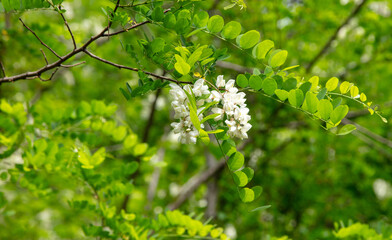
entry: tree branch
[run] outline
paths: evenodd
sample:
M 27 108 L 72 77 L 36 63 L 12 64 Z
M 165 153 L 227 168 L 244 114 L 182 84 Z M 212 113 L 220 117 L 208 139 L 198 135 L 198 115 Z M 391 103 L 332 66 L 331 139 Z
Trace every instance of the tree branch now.
M 66 19 L 63 14 L 64 13 L 59 12 L 64 22 L 64 23 L 66 26 L 71 37 L 73 44 L 75 50 L 77 47 L 74 36 Z M 61 5 L 59 8 L 60 12 L 61 10 Z
M 0 78 L 0 83 L 5 82 L 11 82 L 19 80 L 40 78 L 43 82 L 48 80 L 41 78 L 42 73 L 57 68 L 61 67 L 65 67 L 65 68 L 79 65 L 83 63 L 81 63 L 70 65 L 64 65 L 63 63 L 79 53 L 83 52 L 93 58 L 105 63 L 116 67 L 125 69 L 133 71 L 139 71 L 139 69 L 129 67 L 111 62 L 101 58 L 87 51 L 87 47 L 92 43 L 98 39 L 105 36 L 111 36 L 116 35 L 121 33 L 141 26 L 150 22 L 148 21 L 142 22 L 134 25 L 126 29 L 117 32 L 111 33 L 106 34 L 113 22 L 109 20 L 109 24 L 101 32 L 96 35 L 92 37 L 79 48 L 75 48 L 67 54 L 61 57 L 51 48 L 42 41 L 33 30 L 32 30 L 19 18 L 22 23 L 39 41 L 55 55 L 60 59 L 50 64 L 47 61 L 46 55 L 43 52 L 47 65 L 35 71 L 27 72 L 20 74 L 8 77 L 4 76 L 5 77 Z M 147 74 L 154 77 L 168 81 L 174 82 L 178 84 L 183 83 L 191 84 L 191 82 L 183 82 L 172 79 L 168 77 L 160 76 L 151 72 L 143 71 Z M 76 46 L 72 32 L 63 14 L 62 17 L 70 33 L 74 43 L 74 46 Z M 120 0 L 118 0 L 116 5 L 113 11 L 113 15 L 116 12 L 119 6 Z M 166 12 L 171 10 L 169 9 L 163 11 Z
M 91 57 L 106 64 L 111 65 L 120 69 L 125 69 L 137 72 L 141 70 L 136 68 L 126 66 L 111 62 L 105 59 L 99 57 L 95 55 L 87 50 L 84 50 L 85 53 Z M 179 84 L 182 83 L 190 84 L 193 82 L 186 82 L 178 81 L 174 79 L 168 77 L 157 75 L 157 74 L 145 71 L 143 71 L 145 74 L 161 79 Z
M 362 0 L 362 2 L 355 7 L 355 8 L 350 14 L 343 22 L 335 31 L 328 41 L 320 51 L 310 62 L 306 68 L 306 72 L 309 73 L 313 67 L 316 62 L 325 54 L 330 47 L 332 43 L 336 38 L 341 29 L 349 23 L 351 19 L 357 15 L 361 9 L 365 4 L 368 0 Z
M 55 51 L 42 41 L 34 31 L 25 24 L 21 18 L 19 18 L 19 20 L 23 25 L 26 29 L 27 29 L 39 40 L 41 44 L 51 51 L 54 55 L 60 59 L 62 59 L 62 57 L 55 52 Z

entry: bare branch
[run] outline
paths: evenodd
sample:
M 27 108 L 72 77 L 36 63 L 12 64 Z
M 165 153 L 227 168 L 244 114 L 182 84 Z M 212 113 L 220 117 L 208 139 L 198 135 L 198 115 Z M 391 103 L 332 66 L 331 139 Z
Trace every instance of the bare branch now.
M 73 44 L 75 50 L 77 47 L 74 36 L 66 19 L 64 15 L 62 14 L 64 13 L 59 12 L 64 22 L 64 23 L 66 26 L 71 37 Z M 59 8 L 60 12 L 61 10 L 61 5 Z
M 56 68 L 52 73 L 50 77 L 48 79 L 44 79 L 40 76 L 42 75 L 38 75 L 38 78 L 42 81 L 51 81 L 53 77 L 58 70 L 60 68 Z
M 40 50 L 45 60 L 47 66 L 49 63 L 46 56 L 45 52 L 41 49 Z
M 26 29 L 27 29 L 39 40 L 41 44 L 51 51 L 54 55 L 60 59 L 61 59 L 63 58 L 59 55 L 51 48 L 40 39 L 35 32 L 24 23 L 20 17 L 19 19 L 20 21 Z
M 71 68 L 85 63 L 85 61 L 83 61 L 78 63 L 70 65 L 61 64 L 60 66 L 66 68 Z
M 104 63 L 111 65 L 120 69 L 125 69 L 137 72 L 141 70 L 136 68 L 126 66 L 111 62 L 105 59 L 99 57 L 93 54 L 87 50 L 84 50 L 85 53 L 91 57 Z M 192 82 L 186 82 L 178 81 L 174 79 L 167 77 L 158 75 L 150 72 L 144 71 L 142 71 L 146 74 L 154 77 L 179 84 L 182 83 L 188 84 L 192 84 Z
M 348 24 L 351 20 L 353 18 L 358 14 L 361 9 L 365 4 L 368 0 L 362 0 L 362 2 L 355 7 L 355 8 L 350 14 L 343 22 L 335 31 L 328 41 L 320 51 L 310 62 L 306 68 L 306 72 L 309 73 L 313 67 L 316 62 L 325 54 L 330 47 L 332 43 L 336 38 L 341 29 Z
M 0 60 L 0 65 L 2 73 L 1 73 L 5 78 L 6 76 L 5 69 L 3 64 Z
M 233 70 L 237 72 L 246 73 L 244 72 L 252 73 L 253 71 L 253 69 L 246 67 L 233 63 L 225 61 L 218 61 L 217 60 L 216 65 L 222 68 Z

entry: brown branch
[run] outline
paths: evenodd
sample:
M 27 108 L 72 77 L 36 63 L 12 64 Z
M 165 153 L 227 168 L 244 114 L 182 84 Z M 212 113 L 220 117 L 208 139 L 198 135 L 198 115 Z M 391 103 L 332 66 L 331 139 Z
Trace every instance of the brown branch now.
M 112 24 L 111 20 L 108 25 L 102 31 L 96 35 L 92 37 L 80 47 L 73 50 L 67 54 L 61 57 L 52 49 L 44 43 L 42 41 L 30 28 L 26 26 L 22 20 L 20 20 L 25 27 L 35 35 L 40 42 L 60 59 L 35 71 L 27 72 L 9 77 L 0 78 L 0 83 L 5 82 L 11 82 L 19 80 L 40 78 L 41 74 L 54 68 L 71 66 L 73 65 L 64 65 L 63 63 L 74 56 L 81 52 L 88 53 L 87 48 L 90 44 L 94 42 L 98 39 L 105 36 L 112 36 L 143 25 L 150 21 L 141 22 L 143 23 L 136 24 L 125 30 L 123 30 L 109 34 L 105 34 L 109 29 Z M 94 58 L 103 62 L 119 68 L 122 68 L 134 71 L 139 71 L 139 69 L 129 67 L 117 64 L 111 62 L 98 57 L 90 53 L 90 57 Z M 156 74 L 144 71 L 148 75 L 161 79 L 177 83 L 185 83 L 189 84 L 192 82 L 183 82 L 172 79 L 168 77 L 160 76 Z M 117 10 L 120 1 L 118 0 L 115 8 L 113 12 L 114 14 Z M 170 11 L 168 8 L 165 12 Z
M 1 66 L 2 76 L 3 74 L 5 78 L 6 76 L 5 69 L 3 64 L 0 60 L 0 68 Z M 0 83 L 1 83 L 1 82 L 0 81 Z
M 45 60 L 47 66 L 49 63 L 46 56 L 45 52 L 41 49 L 40 50 Z
M 43 79 L 41 76 L 41 75 L 36 76 L 42 81 L 48 81 L 52 80 L 53 77 L 58 70 L 60 68 L 56 68 L 52 73 L 50 77 L 47 79 Z
M 125 69 L 137 72 L 141 70 L 136 68 L 126 66 L 111 62 L 105 59 L 99 57 L 95 55 L 87 50 L 84 50 L 85 53 L 91 57 L 97 60 L 107 64 L 111 65 L 120 69 Z M 188 84 L 192 84 L 192 82 L 186 82 L 178 81 L 174 79 L 168 77 L 157 75 L 157 74 L 146 71 L 142 71 L 146 74 L 154 77 L 157 78 L 168 81 L 173 82 L 178 84 L 183 83 Z
M 381 136 L 360 125 L 349 120 L 345 118 L 342 121 L 343 124 L 350 124 L 355 125 L 358 131 L 376 141 L 390 148 L 392 148 L 392 141 Z
M 73 34 L 67 21 L 64 15 L 62 14 L 64 13 L 59 12 L 59 13 L 63 20 L 65 25 L 66 25 L 67 28 L 72 40 L 74 48 L 75 50 L 77 47 L 76 42 Z M 61 5 L 59 8 L 59 11 L 61 11 Z
M 202 172 L 194 176 L 185 183 L 182 188 L 181 193 L 177 199 L 167 207 L 172 210 L 176 209 L 179 207 L 186 201 L 201 184 L 205 182 L 217 173 L 224 168 L 226 161 L 224 158 L 217 163 L 213 166 Z
M 41 44 L 51 51 L 54 55 L 60 59 L 61 59 L 63 58 L 59 55 L 51 48 L 40 39 L 36 33 L 23 22 L 21 18 L 19 18 L 20 21 L 26 29 L 27 29 L 39 40 Z
M 85 61 L 80 62 L 75 64 L 68 65 L 62 64 L 59 66 L 66 68 L 71 68 L 85 63 Z
M 246 67 L 242 66 L 238 64 L 233 63 L 225 61 L 217 61 L 216 64 L 216 66 L 220 66 L 219 67 L 231 70 L 238 72 L 245 73 L 245 72 L 252 73 L 253 71 L 253 69 Z
M 332 43 L 337 37 L 338 34 L 342 28 L 348 24 L 351 20 L 353 18 L 358 14 L 361 9 L 365 4 L 368 0 L 362 0 L 362 2 L 355 7 L 355 8 L 350 14 L 343 22 L 335 31 L 328 41 L 320 51 L 310 62 L 306 68 L 306 72 L 309 73 L 313 67 L 316 62 L 325 54 L 330 47 Z

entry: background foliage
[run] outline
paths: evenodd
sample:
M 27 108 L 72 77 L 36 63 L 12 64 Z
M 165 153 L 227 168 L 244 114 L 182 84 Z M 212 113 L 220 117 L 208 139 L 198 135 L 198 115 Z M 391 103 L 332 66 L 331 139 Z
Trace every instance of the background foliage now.
M 150 90 L 135 92 L 136 87 L 149 83 L 149 77 L 139 72 L 121 70 L 84 55 L 78 55 L 66 64 L 87 62 L 69 69 L 61 68 L 51 81 L 28 80 L 0 84 L 0 127 L 0 226 L 0 239 L 82 239 L 105 238 L 142 239 L 147 237 L 166 238 L 188 238 L 208 232 L 210 237 L 241 239 L 286 239 L 272 236 L 286 236 L 293 239 L 387 239 L 391 234 L 391 171 L 388 166 L 392 156 L 391 127 L 354 101 L 344 101 L 351 108 L 343 123 L 355 123 L 358 129 L 350 135 L 337 136 L 322 128 L 323 123 L 263 94 L 247 92 L 252 124 L 248 139 L 236 144 L 245 157 L 245 164 L 256 170 L 250 186 L 260 185 L 263 189 L 262 196 L 252 203 L 242 203 L 229 169 L 224 165 L 218 144 L 180 145 L 171 132 L 169 123 L 173 121 L 168 90 L 159 80 L 159 86 L 151 84 Z M 207 22 L 207 28 L 212 34 L 201 31 L 188 36 L 192 31 L 187 14 L 170 30 L 159 25 L 171 26 L 162 10 L 169 7 L 181 10 L 187 9 L 191 14 L 205 10 L 210 16 L 221 15 L 225 23 L 239 21 L 245 33 L 254 29 L 260 33 L 260 40 L 271 39 L 277 49 L 287 50 L 288 54 L 284 67 L 300 65 L 295 71 L 306 80 L 317 74 L 321 87 L 332 77 L 353 83 L 378 105 L 386 120 L 391 120 L 391 92 L 392 22 L 390 1 L 321 1 L 249 1 L 240 1 L 176 1 L 154 2 L 134 1 L 139 7 L 130 9 L 125 6 L 133 1 L 120 1 L 123 5 L 115 16 L 110 33 L 149 18 L 158 23 L 145 25 L 125 33 L 100 39 L 88 47 L 94 54 L 114 62 L 163 75 L 167 69 L 176 69 L 172 76 L 183 81 L 182 75 L 192 74 L 215 77 L 220 74 L 235 79 L 239 73 L 254 73 L 253 67 L 264 71 L 265 66 L 252 57 L 252 49 L 245 51 L 238 48 L 235 40 L 222 40 L 218 23 Z M 59 14 L 50 9 L 47 2 L 2 0 L 0 7 L 0 59 L 8 77 L 45 66 L 39 41 L 18 21 L 19 17 L 38 34 L 42 40 L 62 56 L 73 49 L 71 38 Z M 60 3 L 79 46 L 106 26 L 115 5 L 109 1 L 67 1 Z M 185 42 L 214 46 L 214 61 L 194 69 L 178 66 L 163 55 Z M 128 101 L 121 92 L 129 93 L 126 83 L 134 90 Z M 58 59 L 43 48 L 50 63 Z M 245 48 L 252 44 L 243 40 L 238 46 Z M 252 212 L 254 208 L 266 205 L 271 207 Z M 222 31 L 223 38 L 235 33 Z M 18 10 L 5 13 L 4 8 Z M 183 212 L 166 212 L 176 208 Z M 41 77 L 50 78 L 50 72 Z

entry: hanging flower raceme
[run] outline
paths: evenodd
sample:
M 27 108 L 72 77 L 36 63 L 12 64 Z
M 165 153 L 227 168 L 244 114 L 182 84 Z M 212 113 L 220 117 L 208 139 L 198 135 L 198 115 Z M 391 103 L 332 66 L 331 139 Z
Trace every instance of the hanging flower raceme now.
M 249 114 L 249 110 L 246 106 L 246 94 L 238 90 L 235 86 L 235 80 L 224 81 L 222 74 L 217 79 L 215 85 L 211 91 L 210 90 L 204 79 L 197 80 L 193 86 L 187 85 L 181 87 L 175 84 L 170 84 L 171 89 L 170 93 L 173 98 L 172 105 L 175 112 L 174 118 L 180 120 L 171 124 L 174 129 L 174 133 L 179 134 L 179 141 L 182 143 L 196 143 L 198 137 L 201 137 L 203 141 L 208 138 L 208 134 L 220 132 L 227 130 L 229 137 L 236 137 L 241 139 L 248 138 L 247 133 L 252 125 L 248 123 L 251 118 Z M 211 121 L 217 129 L 209 132 L 204 131 L 204 122 Z M 203 116 L 207 113 L 211 113 L 209 116 Z

